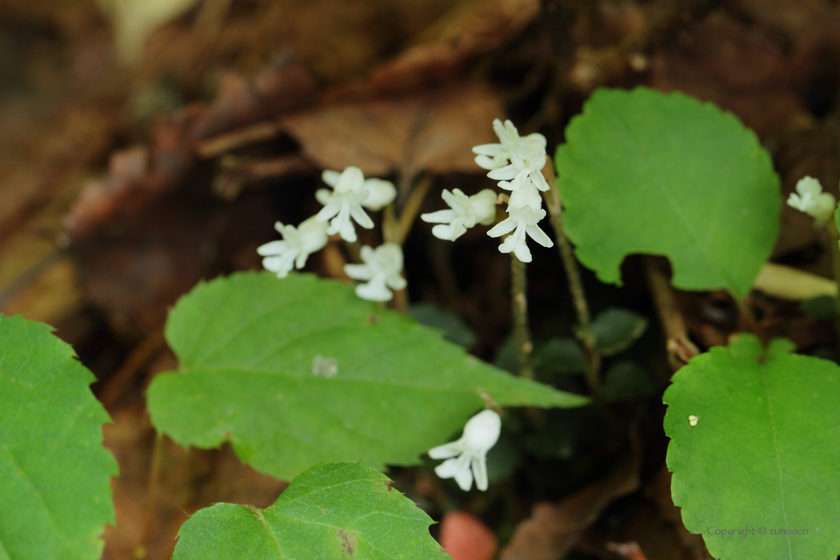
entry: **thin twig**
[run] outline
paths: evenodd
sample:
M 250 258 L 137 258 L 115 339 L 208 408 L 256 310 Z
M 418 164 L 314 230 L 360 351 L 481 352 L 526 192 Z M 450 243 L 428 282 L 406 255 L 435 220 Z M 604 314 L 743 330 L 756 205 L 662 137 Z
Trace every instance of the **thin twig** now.
M 684 365 L 692 358 L 700 353 L 699 350 L 689 338 L 687 327 L 678 307 L 668 279 L 658 265 L 655 257 L 645 256 L 643 261 L 649 288 L 664 331 L 669 364 L 674 372 Z
M 401 245 L 403 245 L 415 221 L 421 207 L 424 199 L 433 184 L 433 178 L 429 175 L 425 175 L 416 183 L 400 215 L 396 235 L 395 242 Z
M 601 362 L 597 347 L 579 268 L 563 226 L 562 207 L 551 161 L 550 159 L 543 170 L 550 188 L 543 193 L 546 204 L 555 233 L 559 251 L 567 277 L 579 328 L 579 336 L 586 352 L 589 365 L 586 375 L 587 384 L 592 392 L 596 392 L 600 384 L 599 377 Z
M 162 433 L 156 432 L 153 447 L 148 482 L 147 505 L 147 516 L 143 539 L 143 544 L 148 545 L 152 538 L 156 522 L 156 513 L 158 497 L 160 485 L 160 476 L 165 444 Z
M 514 331 L 517 343 L 517 350 L 520 376 L 529 379 L 534 379 L 534 372 L 531 360 L 531 353 L 533 349 L 528 323 L 526 265 L 511 253 L 511 288 L 513 323 Z

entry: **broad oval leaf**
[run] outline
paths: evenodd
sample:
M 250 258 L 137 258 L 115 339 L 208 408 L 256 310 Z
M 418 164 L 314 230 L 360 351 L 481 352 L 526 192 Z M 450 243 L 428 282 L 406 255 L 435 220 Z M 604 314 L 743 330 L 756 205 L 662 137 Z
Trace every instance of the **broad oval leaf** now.
M 627 309 L 617 308 L 610 308 L 596 316 L 591 327 L 596 340 L 596 344 L 600 354 L 604 356 L 611 356 L 619 353 L 631 347 L 635 341 L 643 335 L 647 327 L 647 319 L 642 315 Z
M 596 91 L 566 130 L 566 144 L 559 147 L 556 154 L 559 187 L 564 206 L 564 223 L 581 262 L 596 272 L 602 282 L 617 283 L 620 279 L 619 267 L 626 254 L 641 253 L 667 256 L 673 265 L 673 286 L 689 290 L 725 289 L 743 298 L 770 253 L 778 233 L 781 202 L 778 180 L 769 157 L 752 131 L 745 128 L 732 114 L 679 93 L 663 94 L 644 87 L 629 91 L 604 89 Z
M 102 424 L 110 420 L 88 387 L 95 377 L 75 359 L 72 348 L 52 335 L 49 325 L 28 321 L 22 317 L 0 317 L 0 559 L 9 560 L 92 560 L 100 557 L 103 545 L 100 539 L 105 524 L 114 522 L 114 510 L 111 500 L 110 477 L 118 472 L 114 458 L 102 445 Z
M 199 286 L 176 305 L 169 317 L 166 332 L 169 343 L 179 358 L 181 372 L 158 375 L 149 388 L 148 405 L 154 425 L 181 444 L 209 448 L 230 440 L 239 457 L 261 471 L 288 480 L 306 468 L 320 462 L 353 460 L 373 466 L 417 464 L 419 455 L 435 445 L 444 444 L 489 397 L 500 405 L 577 406 L 587 403 L 586 399 L 505 374 L 442 339 L 443 334 L 356 297 L 352 286 L 307 275 L 293 275 L 281 281 L 269 273 L 240 273 Z
M 756 337 L 743 334 L 727 348 L 717 347 L 693 360 L 676 373 L 663 399 L 669 405 L 664 424 L 670 440 L 667 457 L 668 468 L 673 472 L 672 489 L 673 502 L 682 508 L 683 522 L 690 531 L 702 534 L 712 556 L 732 560 L 748 559 L 835 560 L 840 549 L 840 368 L 835 363 L 812 357 L 789 354 L 790 342 L 783 340 L 774 341 L 765 356 Z
M 411 501 L 390 486 L 392 481 L 374 469 L 351 463 L 331 463 L 310 468 L 295 479 L 273 505 L 263 510 L 248 506 L 220 504 L 199 511 L 186 522 L 180 530 L 173 560 L 239 560 L 246 558 L 265 560 L 291 560 L 313 558 L 360 558 L 368 560 L 390 560 L 409 559 L 450 560 L 448 556 L 430 535 L 428 528 L 434 522 Z

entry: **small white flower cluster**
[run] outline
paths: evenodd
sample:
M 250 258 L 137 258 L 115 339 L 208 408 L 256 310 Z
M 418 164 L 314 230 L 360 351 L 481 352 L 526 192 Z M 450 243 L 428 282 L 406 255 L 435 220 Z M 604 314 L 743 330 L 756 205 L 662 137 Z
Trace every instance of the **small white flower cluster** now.
M 528 236 L 544 247 L 553 247 L 553 242 L 537 225 L 547 214 L 542 208 L 542 198 L 540 194 L 550 188 L 542 174 L 542 170 L 547 161 L 545 137 L 537 133 L 521 137 L 513 124 L 508 119 L 504 124 L 496 118 L 492 126 L 501 143 L 481 145 L 473 148 L 476 163 L 488 172 L 488 177 L 498 181 L 501 188 L 511 192 L 507 209 L 508 217 L 489 230 L 488 235 L 495 238 L 512 232 L 499 247 L 501 253 L 512 253 L 523 262 L 531 262 L 532 256 L 526 242 Z M 423 221 L 439 224 L 431 232 L 438 238 L 453 241 L 478 223 L 488 225 L 494 222 L 496 194 L 491 190 L 486 189 L 475 195 L 469 197 L 459 190 L 454 188 L 453 193 L 445 189 L 442 196 L 451 209 L 421 215 Z
M 277 222 L 274 226 L 284 239 L 261 245 L 257 251 L 263 258 L 263 266 L 283 279 L 294 269 L 303 268 L 309 255 L 325 247 L 329 236 L 337 234 L 346 241 L 354 243 L 357 239 L 354 222 L 367 229 L 373 228 L 374 224 L 364 208 L 374 211 L 381 210 L 396 198 L 396 188 L 391 182 L 379 179 L 365 179 L 361 170 L 351 166 L 340 172 L 327 170 L 322 173 L 322 180 L 334 190 L 320 189 L 316 192 L 316 199 L 325 206 L 318 214 L 302 222 L 297 228 Z M 361 298 L 373 301 L 390 301 L 394 295 L 392 291 L 406 288 L 406 281 L 401 275 L 403 264 L 402 248 L 394 243 L 386 243 L 375 249 L 368 246 L 361 247 L 361 255 L 364 265 L 345 264 L 345 272 L 350 278 L 367 282 L 356 287 L 356 294 Z
M 833 214 L 836 208 L 836 201 L 834 196 L 829 193 L 823 191 L 821 183 L 817 179 L 807 176 L 798 181 L 796 188 L 797 193 L 792 193 L 787 201 L 788 205 L 809 215 L 814 218 L 814 224 L 816 228 L 821 228 L 826 224 Z

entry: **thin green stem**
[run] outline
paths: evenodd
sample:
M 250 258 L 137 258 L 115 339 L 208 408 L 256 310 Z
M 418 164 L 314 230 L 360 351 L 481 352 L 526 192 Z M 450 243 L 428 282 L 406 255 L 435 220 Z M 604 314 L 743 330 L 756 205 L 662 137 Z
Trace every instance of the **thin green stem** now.
M 550 188 L 543 194 L 555 234 L 560 255 L 566 274 L 579 328 L 579 336 L 587 355 L 589 366 L 585 376 L 587 384 L 593 393 L 597 391 L 600 385 L 599 375 L 601 366 L 601 358 L 597 348 L 596 338 L 592 329 L 591 319 L 580 272 L 571 244 L 566 236 L 563 224 L 562 208 L 551 162 L 549 161 L 543 170 Z
M 534 372 L 531 360 L 531 353 L 533 349 L 533 345 L 528 324 L 526 265 L 511 253 L 511 289 L 513 322 L 514 332 L 516 337 L 519 369 L 520 376 L 530 379 L 534 379 Z

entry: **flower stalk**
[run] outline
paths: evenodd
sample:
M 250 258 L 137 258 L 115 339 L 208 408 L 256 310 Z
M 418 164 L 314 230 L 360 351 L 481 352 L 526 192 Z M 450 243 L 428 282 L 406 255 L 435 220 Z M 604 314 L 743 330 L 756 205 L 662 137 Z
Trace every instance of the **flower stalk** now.
M 526 293 L 527 289 L 526 264 L 512 254 L 511 261 L 511 289 L 513 324 L 517 345 L 517 351 L 519 370 L 519 375 L 532 381 L 535 377 L 531 358 L 533 347 L 528 322 L 527 298 Z
M 567 277 L 579 329 L 579 337 L 584 347 L 589 363 L 589 367 L 585 375 L 587 384 L 592 392 L 596 392 L 600 385 L 599 377 L 601 362 L 594 333 L 592 329 L 591 320 L 580 271 L 570 243 L 565 233 L 562 215 L 562 207 L 558 192 L 552 163 L 548 161 L 543 169 L 549 183 L 552 187 L 542 193 L 544 197 L 552 225 L 555 231 L 560 255 Z

